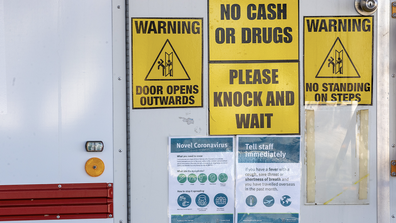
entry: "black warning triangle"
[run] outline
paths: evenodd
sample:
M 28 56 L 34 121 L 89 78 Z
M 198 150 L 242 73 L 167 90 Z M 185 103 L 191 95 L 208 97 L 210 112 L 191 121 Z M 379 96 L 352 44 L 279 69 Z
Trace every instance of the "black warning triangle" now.
M 323 62 L 315 78 L 360 78 L 360 75 L 352 61 L 347 51 L 338 36 Z
M 186 80 L 190 80 L 190 78 L 180 59 L 177 54 L 168 38 L 164 44 L 158 55 L 144 80 L 151 81 L 165 81 Z

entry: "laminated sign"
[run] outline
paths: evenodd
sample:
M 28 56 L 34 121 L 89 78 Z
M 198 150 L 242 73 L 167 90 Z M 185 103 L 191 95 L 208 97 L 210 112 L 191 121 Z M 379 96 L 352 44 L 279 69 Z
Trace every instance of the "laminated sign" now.
M 209 0 L 208 10 L 209 14 L 209 120 L 211 135 L 262 134 L 299 134 L 299 27 L 298 23 L 299 17 L 299 0 L 282 1 L 276 0 L 267 1 L 253 0 L 234 1 L 216 0 Z
M 132 52 L 133 108 L 163 108 L 186 107 L 202 107 L 202 31 L 203 27 L 201 18 L 194 19 L 188 18 L 132 18 Z
M 304 74 L 305 104 L 313 103 L 318 104 L 341 104 L 356 103 L 360 105 L 372 105 L 373 55 L 373 17 L 351 17 L 304 17 Z
M 191 138 L 183 137 L 171 137 L 169 140 L 169 187 L 169 223 L 192 222 L 213 222 L 232 223 L 234 218 L 234 194 L 235 190 L 234 185 L 235 180 L 234 173 L 235 166 L 234 161 L 235 154 L 234 149 L 233 137 L 195 137 Z
M 296 223 L 300 222 L 300 201 L 301 177 L 300 148 L 301 140 L 299 136 L 293 137 L 270 137 L 262 136 L 258 137 L 250 136 L 237 136 L 236 193 L 236 209 L 237 223 L 268 223 L 276 223 L 291 222 Z

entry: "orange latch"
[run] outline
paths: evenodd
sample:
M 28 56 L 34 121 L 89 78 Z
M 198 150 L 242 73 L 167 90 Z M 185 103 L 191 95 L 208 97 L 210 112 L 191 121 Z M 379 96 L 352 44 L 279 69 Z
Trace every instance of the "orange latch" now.
M 396 177 L 396 160 L 392 160 L 391 163 L 391 176 Z
M 392 2 L 391 6 L 392 4 L 392 18 L 396 18 L 396 2 Z

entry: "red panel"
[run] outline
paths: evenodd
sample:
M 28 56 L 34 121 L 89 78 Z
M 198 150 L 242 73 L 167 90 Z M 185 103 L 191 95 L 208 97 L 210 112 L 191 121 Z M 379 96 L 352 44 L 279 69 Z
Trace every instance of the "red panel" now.
M 59 206 L 46 206 L 24 207 L 6 207 L 0 208 L 0 216 L 15 215 L 38 215 L 61 214 L 67 214 L 82 213 L 86 214 L 101 213 L 108 213 L 110 204 L 103 204 L 101 205 L 81 205 Z
M 61 189 L 55 190 L 38 190 L 16 191 L 0 191 L 0 200 L 23 199 L 45 199 L 52 198 L 50 199 L 63 198 L 89 198 L 112 197 L 112 188 L 106 188 L 104 189 L 87 189 L 65 190 Z
M 24 185 L 0 185 L 0 191 L 7 190 L 5 191 L 20 190 L 49 190 L 54 189 L 52 190 L 65 189 L 84 189 L 105 188 L 112 188 L 113 183 L 94 183 L 74 184 L 65 184 L 59 183 L 61 184 L 44 184 Z
M 16 200 L 0 200 L 0 207 L 4 207 L 23 206 L 34 206 L 57 205 L 61 205 L 68 204 L 66 205 L 89 204 L 96 204 L 111 203 L 113 199 L 103 198 L 81 198 L 79 199 L 38 199 Z
M 105 218 L 113 217 L 113 185 L 106 183 L 96 183 L 92 184 L 61 184 L 61 187 L 57 184 L 41 185 L 0 185 L 0 221 L 23 220 L 69 219 Z
M 108 214 L 88 214 L 82 215 L 76 214 L 74 215 L 41 215 L 21 216 L 0 216 L 0 221 L 14 221 L 33 220 L 54 220 L 61 219 L 59 220 L 66 219 L 86 219 L 105 218 L 113 218 Z

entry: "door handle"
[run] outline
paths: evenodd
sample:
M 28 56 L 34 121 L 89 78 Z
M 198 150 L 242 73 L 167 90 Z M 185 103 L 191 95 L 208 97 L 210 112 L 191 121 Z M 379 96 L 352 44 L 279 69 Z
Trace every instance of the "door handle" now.
M 378 7 L 378 0 L 355 0 L 355 8 L 358 13 L 365 16 L 370 15 L 376 12 L 376 11 Z

